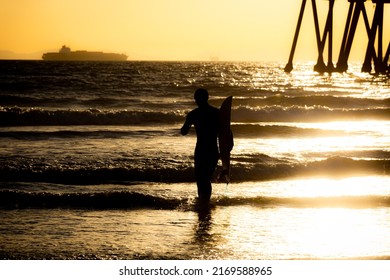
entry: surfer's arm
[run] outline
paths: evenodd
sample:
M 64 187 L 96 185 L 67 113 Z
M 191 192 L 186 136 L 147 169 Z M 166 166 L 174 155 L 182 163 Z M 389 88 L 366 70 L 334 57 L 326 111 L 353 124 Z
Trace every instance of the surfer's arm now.
M 187 135 L 192 125 L 192 121 L 190 120 L 193 118 L 189 117 L 192 115 L 189 114 L 186 119 L 186 120 L 181 129 L 181 134 L 183 135 Z

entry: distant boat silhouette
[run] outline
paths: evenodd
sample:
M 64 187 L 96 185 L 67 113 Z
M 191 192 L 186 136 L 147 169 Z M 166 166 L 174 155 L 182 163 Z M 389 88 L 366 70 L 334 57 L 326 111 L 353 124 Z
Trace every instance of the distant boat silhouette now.
M 42 60 L 57 61 L 123 61 L 127 60 L 127 55 L 123 54 L 111 53 L 97 52 L 93 52 L 82 50 L 73 51 L 67 46 L 63 45 L 59 52 L 49 52 L 42 55 Z

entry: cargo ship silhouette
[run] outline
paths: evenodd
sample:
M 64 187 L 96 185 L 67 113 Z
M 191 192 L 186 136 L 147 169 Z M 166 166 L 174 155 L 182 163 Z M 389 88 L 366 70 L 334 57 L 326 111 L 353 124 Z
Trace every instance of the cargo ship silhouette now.
M 127 55 L 123 54 L 111 53 L 97 52 L 93 52 L 82 50 L 73 51 L 68 47 L 64 45 L 58 52 L 49 52 L 42 55 L 42 60 L 57 61 L 123 61 L 127 60 Z

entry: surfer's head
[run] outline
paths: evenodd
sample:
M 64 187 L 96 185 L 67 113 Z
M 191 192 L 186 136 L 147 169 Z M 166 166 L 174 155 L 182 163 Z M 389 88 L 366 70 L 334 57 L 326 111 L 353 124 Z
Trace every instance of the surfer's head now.
M 196 102 L 198 105 L 199 106 L 207 104 L 209 96 L 208 92 L 207 90 L 203 88 L 200 88 L 196 90 L 194 94 L 194 98 Z

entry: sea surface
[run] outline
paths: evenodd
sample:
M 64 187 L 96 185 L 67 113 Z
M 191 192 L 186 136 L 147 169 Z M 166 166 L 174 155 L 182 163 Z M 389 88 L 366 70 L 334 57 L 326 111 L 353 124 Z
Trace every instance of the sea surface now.
M 205 62 L 84 62 L 0 61 L 0 259 L 292 259 L 390 259 L 390 76 L 361 74 L 359 64 L 352 64 L 346 73 L 320 74 L 313 72 L 313 63 L 296 64 L 293 72 L 288 74 L 283 71 L 285 63 Z M 193 165 L 195 131 L 184 137 L 179 132 L 187 113 L 194 108 L 193 93 L 199 86 L 209 89 L 211 105 L 219 107 L 225 97 L 233 96 L 232 123 L 235 145 L 232 154 L 231 184 L 213 182 L 211 206 L 205 209 L 197 207 Z

